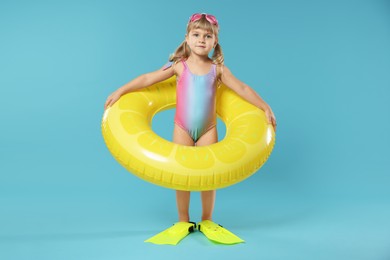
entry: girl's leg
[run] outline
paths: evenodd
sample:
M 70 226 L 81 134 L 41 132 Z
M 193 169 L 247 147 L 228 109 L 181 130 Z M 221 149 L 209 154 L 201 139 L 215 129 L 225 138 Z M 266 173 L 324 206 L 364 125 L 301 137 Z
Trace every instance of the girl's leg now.
M 211 190 L 209 191 L 205 191 L 201 192 L 202 204 L 202 220 L 212 220 L 212 216 L 215 202 L 216 195 L 216 191 L 215 190 Z M 218 142 L 218 137 L 216 127 L 213 127 L 200 138 L 196 144 L 198 146 L 204 146 L 212 144 Z
M 189 191 L 181 191 L 177 190 L 176 193 L 176 197 L 178 212 L 178 216 L 179 222 L 189 222 L 190 219 L 189 214 L 190 193 Z
M 216 194 L 216 190 L 211 190 L 209 191 L 205 191 L 201 192 L 202 204 L 202 221 L 205 220 L 212 220 L 212 215 L 214 207 Z
M 188 191 L 178 191 L 180 190 L 176 191 L 176 197 L 178 212 L 178 217 L 180 222 L 188 222 L 190 218 L 189 216 L 189 212 L 190 192 Z M 194 142 L 193 140 L 186 131 L 177 125 L 175 123 L 173 137 L 173 142 L 178 144 L 190 146 L 194 146 Z

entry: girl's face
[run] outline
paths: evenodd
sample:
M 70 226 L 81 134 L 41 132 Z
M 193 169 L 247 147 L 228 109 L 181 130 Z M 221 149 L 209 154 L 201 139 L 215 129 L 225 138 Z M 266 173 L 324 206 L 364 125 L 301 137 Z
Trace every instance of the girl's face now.
M 208 31 L 198 28 L 196 29 L 192 29 L 186 36 L 186 41 L 188 45 L 193 53 L 202 56 L 207 56 L 209 53 L 215 46 L 217 44 L 217 40 L 216 36 L 212 33 Z

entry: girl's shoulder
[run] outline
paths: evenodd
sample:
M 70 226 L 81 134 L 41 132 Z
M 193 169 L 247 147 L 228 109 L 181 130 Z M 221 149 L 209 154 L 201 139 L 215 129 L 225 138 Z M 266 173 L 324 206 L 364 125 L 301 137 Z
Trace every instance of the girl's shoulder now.
M 176 75 L 180 75 L 184 68 L 184 60 L 178 60 L 176 61 L 170 61 L 166 63 L 163 67 L 163 70 L 168 70 L 166 69 L 172 68 L 174 72 Z
M 183 73 L 184 68 L 184 64 L 185 60 L 178 60 L 180 61 L 176 61 L 173 65 L 173 68 L 175 73 L 177 76 L 181 75 L 182 71 Z

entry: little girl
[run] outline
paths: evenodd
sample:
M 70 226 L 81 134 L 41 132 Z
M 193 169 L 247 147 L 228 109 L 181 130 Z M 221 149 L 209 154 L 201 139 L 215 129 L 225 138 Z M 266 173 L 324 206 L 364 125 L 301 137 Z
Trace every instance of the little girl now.
M 218 84 L 223 83 L 244 99 L 264 111 L 268 121 L 276 129 L 276 119 L 269 105 L 251 88 L 236 78 L 223 63 L 224 59 L 218 39 L 219 24 L 215 16 L 203 13 L 196 13 L 191 16 L 187 25 L 187 32 L 182 43 L 171 56 L 168 63 L 160 69 L 140 76 L 121 87 L 109 96 L 105 104 L 105 109 L 113 104 L 124 94 L 132 91 L 141 89 L 176 75 L 177 83 L 176 112 L 174 122 L 173 142 L 181 145 L 192 146 L 206 146 L 217 142 L 216 115 L 216 89 Z M 178 222 L 168 229 L 146 241 L 158 244 L 176 244 L 197 226 L 194 222 L 190 222 L 189 211 L 190 191 L 176 191 L 176 196 L 178 212 Z M 211 240 L 219 243 L 232 244 L 243 242 L 242 240 L 224 228 L 212 222 L 212 217 L 216 194 L 215 190 L 201 191 L 202 207 L 202 219 L 197 228 Z M 209 53 L 214 50 L 213 55 L 209 59 Z

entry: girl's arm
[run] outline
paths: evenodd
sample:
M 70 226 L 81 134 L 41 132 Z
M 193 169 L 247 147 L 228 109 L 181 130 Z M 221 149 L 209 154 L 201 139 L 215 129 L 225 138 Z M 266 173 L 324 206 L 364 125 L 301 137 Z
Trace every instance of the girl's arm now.
M 247 85 L 236 78 L 226 66 L 223 66 L 221 81 L 227 86 L 248 102 L 261 109 L 265 112 L 268 122 L 272 124 L 276 132 L 276 119 L 270 106 L 251 88 Z
M 122 95 L 132 91 L 138 90 L 152 85 L 156 83 L 167 79 L 173 76 L 174 72 L 173 67 L 166 68 L 165 65 L 162 69 L 141 75 L 119 88 L 108 97 L 105 103 L 104 108 L 105 109 L 108 107 L 113 105 Z

